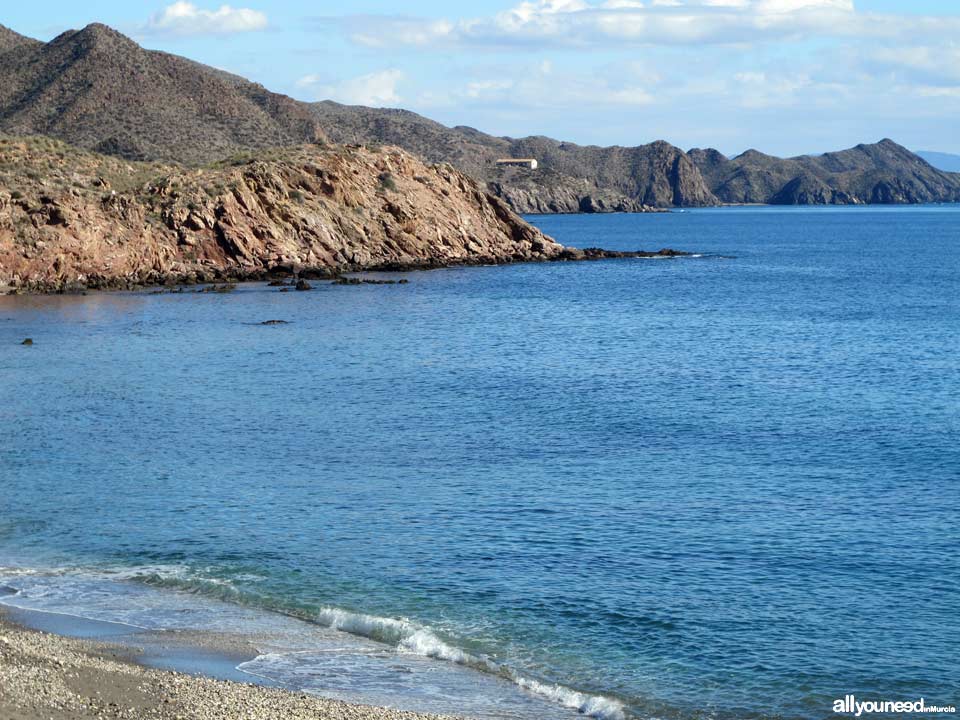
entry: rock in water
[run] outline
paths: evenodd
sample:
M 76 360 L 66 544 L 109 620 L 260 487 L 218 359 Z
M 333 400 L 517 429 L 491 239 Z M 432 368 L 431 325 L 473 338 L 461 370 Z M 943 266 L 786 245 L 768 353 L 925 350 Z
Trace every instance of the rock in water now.
M 34 343 L 32 339 L 28 338 L 21 343 L 24 346 L 32 346 Z
M 308 291 L 313 289 L 312 285 L 310 285 L 307 281 L 303 280 L 298 280 L 294 288 L 298 291 Z

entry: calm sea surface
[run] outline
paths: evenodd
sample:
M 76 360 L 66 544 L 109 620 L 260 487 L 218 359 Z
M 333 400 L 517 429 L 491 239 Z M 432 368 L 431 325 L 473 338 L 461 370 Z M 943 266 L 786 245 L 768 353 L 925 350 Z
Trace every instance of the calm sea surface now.
M 410 285 L 331 287 L 287 295 L 257 284 L 227 295 L 92 294 L 86 297 L 0 298 L 0 583 L 5 602 L 155 628 L 207 628 L 255 634 L 264 653 L 242 669 L 313 693 L 491 718 L 570 718 L 578 711 L 604 718 L 824 718 L 841 696 L 960 704 L 960 209 L 726 209 L 655 215 L 540 217 L 531 220 L 565 244 L 623 249 L 671 247 L 703 253 L 697 258 L 456 269 L 410 274 Z

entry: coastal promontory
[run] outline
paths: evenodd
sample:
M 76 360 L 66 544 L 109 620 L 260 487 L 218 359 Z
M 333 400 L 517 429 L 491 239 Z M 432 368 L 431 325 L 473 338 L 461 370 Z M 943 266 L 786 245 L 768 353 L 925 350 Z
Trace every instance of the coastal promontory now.
M 57 291 L 78 288 L 120 288 L 150 284 L 262 278 L 272 274 L 336 274 L 347 271 L 544 260 L 560 257 L 566 249 L 514 214 L 503 200 L 488 195 L 481 184 L 448 165 L 430 165 L 399 149 L 313 144 L 241 154 L 200 167 L 123 160 L 83 150 L 49 138 L 0 138 L 0 284 L 19 290 Z

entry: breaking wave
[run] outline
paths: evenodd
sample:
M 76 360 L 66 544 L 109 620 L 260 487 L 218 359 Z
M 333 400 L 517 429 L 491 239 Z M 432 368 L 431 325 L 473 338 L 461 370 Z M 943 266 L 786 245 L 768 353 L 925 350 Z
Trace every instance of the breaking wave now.
M 583 693 L 561 685 L 545 683 L 525 676 L 512 669 L 482 656 L 469 653 L 443 640 L 428 629 L 410 621 L 351 612 L 336 608 L 324 608 L 315 616 L 315 621 L 324 626 L 364 637 L 396 647 L 398 651 L 455 663 L 477 670 L 498 675 L 509 680 L 526 691 L 599 720 L 622 720 L 626 717 L 623 703 L 613 698 Z

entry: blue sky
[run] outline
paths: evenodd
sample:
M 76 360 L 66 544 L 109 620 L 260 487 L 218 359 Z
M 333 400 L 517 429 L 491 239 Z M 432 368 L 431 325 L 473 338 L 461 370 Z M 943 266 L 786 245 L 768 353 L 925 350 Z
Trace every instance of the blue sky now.
M 175 53 L 236 73 L 303 100 L 332 99 L 350 103 L 409 108 L 450 125 L 464 124 L 501 135 L 543 134 L 582 143 L 634 145 L 662 138 L 685 148 L 711 146 L 730 154 L 752 147 L 778 155 L 819 152 L 890 137 L 912 148 L 960 152 L 960 0 L 478 0 L 459 6 L 433 0 L 331 2 L 240 0 L 229 3 L 189 0 L 68 2 L 56 0 L 36 6 L 20 2 L 0 12 L 0 23 L 41 40 L 97 20 L 115 27 L 147 47 Z

